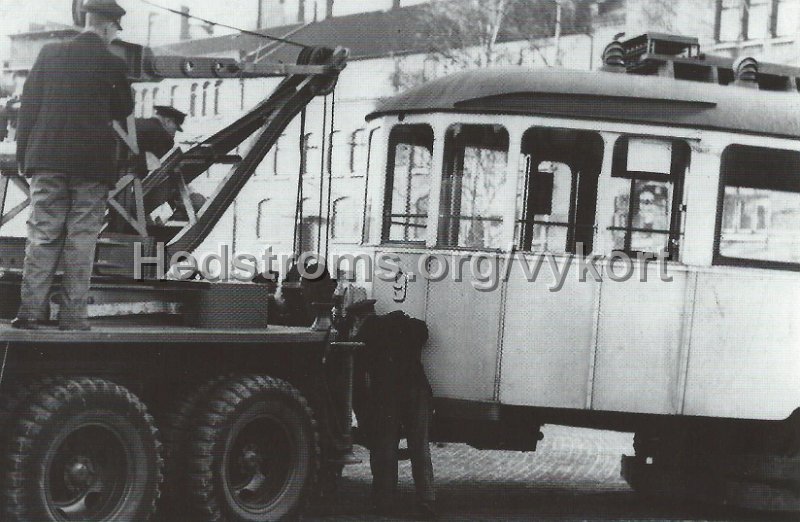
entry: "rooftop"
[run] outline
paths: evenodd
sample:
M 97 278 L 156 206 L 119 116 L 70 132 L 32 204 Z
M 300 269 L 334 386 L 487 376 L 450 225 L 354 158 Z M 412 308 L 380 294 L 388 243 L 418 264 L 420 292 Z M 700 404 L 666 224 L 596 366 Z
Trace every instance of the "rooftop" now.
M 474 112 L 560 116 L 581 119 L 656 124 L 681 127 L 713 129 L 798 138 L 800 134 L 800 98 L 797 92 L 766 91 L 729 85 L 722 85 L 659 77 L 597 71 L 591 72 L 550 68 L 499 67 L 466 71 L 428 83 L 382 102 L 368 119 L 388 114 L 445 112 Z
M 317 22 L 269 28 L 261 33 L 287 38 L 309 46 L 347 47 L 350 51 L 349 60 L 428 52 L 431 47 L 430 41 L 424 37 L 429 28 L 424 15 L 427 7 L 424 3 L 385 11 L 368 12 L 330 18 Z M 282 63 L 295 63 L 300 49 L 290 45 L 270 43 L 267 39 L 252 35 L 234 34 L 224 36 L 187 41 L 154 48 L 155 54 L 192 56 L 217 55 L 239 51 L 246 55 L 262 48 L 261 56 L 268 56 L 267 61 Z M 501 30 L 497 40 L 501 43 L 517 39 L 513 32 Z

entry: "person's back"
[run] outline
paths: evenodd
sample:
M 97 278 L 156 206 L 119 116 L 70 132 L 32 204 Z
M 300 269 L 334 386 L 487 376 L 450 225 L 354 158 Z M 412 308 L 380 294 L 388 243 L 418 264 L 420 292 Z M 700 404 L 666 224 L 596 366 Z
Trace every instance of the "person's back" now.
M 19 154 L 18 159 L 26 172 L 47 170 L 91 176 L 113 177 L 116 140 L 111 121 L 125 119 L 132 109 L 132 99 L 119 93 L 126 80 L 126 66 L 124 61 L 111 53 L 98 35 L 92 32 L 85 32 L 68 41 L 44 46 L 26 86 L 25 108 L 21 112 L 17 137 Z
M 25 83 L 19 113 L 17 136 L 17 158 L 20 170 L 30 177 L 31 212 L 28 221 L 28 236 L 21 291 L 21 304 L 12 328 L 37 329 L 47 321 L 49 313 L 49 295 L 58 264 L 63 267 L 61 304 L 58 315 L 60 329 L 89 329 L 87 304 L 97 238 L 103 225 L 109 188 L 116 182 L 117 143 L 112 125 L 115 119 L 124 120 L 133 110 L 133 98 L 127 80 L 125 62 L 112 54 L 108 48 L 121 28 L 120 19 L 126 12 L 113 0 L 88 0 L 82 7 L 87 13 L 86 31 L 67 42 L 49 45 L 42 49 Z

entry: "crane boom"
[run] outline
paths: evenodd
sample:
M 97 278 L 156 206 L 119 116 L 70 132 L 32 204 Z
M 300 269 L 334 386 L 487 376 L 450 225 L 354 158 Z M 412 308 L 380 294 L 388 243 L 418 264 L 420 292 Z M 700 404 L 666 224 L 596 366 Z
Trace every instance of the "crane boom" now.
M 289 124 L 315 97 L 329 94 L 335 86 L 339 75 L 346 65 L 348 50 L 344 48 L 308 47 L 301 51 L 296 64 L 269 64 L 242 62 L 233 59 L 177 56 L 155 56 L 149 48 L 125 42 L 115 42 L 112 50 L 125 59 L 129 66 L 128 76 L 133 82 L 158 81 L 168 78 L 244 78 L 284 76 L 283 81 L 262 101 L 235 121 L 186 151 L 179 151 L 168 157 L 162 165 L 148 174 L 141 183 L 141 197 L 132 198 L 139 207 L 131 215 L 139 216 L 139 223 L 134 227 L 140 236 L 149 236 L 166 243 L 167 260 L 177 251 L 191 252 L 205 240 Z M 231 169 L 198 212 L 186 209 L 192 216 L 188 223 L 170 226 L 149 222 L 147 216 L 164 203 L 173 202 L 186 186 L 216 164 L 232 164 Z M 244 157 L 231 155 L 232 151 L 254 135 L 252 145 Z M 19 205 L 4 214 L 0 205 L 0 227 L 22 211 Z M 7 178 L 15 177 L 15 183 L 25 184 L 24 179 L 17 177 L 14 169 L 3 168 Z M 0 185 L 0 193 L 5 196 L 8 180 Z M 119 212 L 120 206 L 113 201 L 111 206 Z M 181 203 L 186 207 L 187 197 Z

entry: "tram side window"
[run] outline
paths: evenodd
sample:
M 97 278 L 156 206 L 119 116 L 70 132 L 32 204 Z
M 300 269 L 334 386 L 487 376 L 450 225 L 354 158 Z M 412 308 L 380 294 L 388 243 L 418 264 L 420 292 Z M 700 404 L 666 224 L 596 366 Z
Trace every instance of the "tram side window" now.
M 521 150 L 525 165 L 524 175 L 518 179 L 518 200 L 515 233 L 516 243 L 519 249 L 525 251 L 544 251 L 576 253 L 578 243 L 583 245 L 582 252 L 588 253 L 592 251 L 597 195 L 598 177 L 602 167 L 604 143 L 600 135 L 593 132 L 566 129 L 530 128 L 523 136 Z
M 614 250 L 630 252 L 666 253 L 669 259 L 677 259 L 679 245 L 683 179 L 689 163 L 690 151 L 688 144 L 680 140 L 671 139 L 631 137 L 622 136 L 617 141 L 614 148 L 611 188 L 614 194 L 614 210 L 611 227 Z
M 442 246 L 452 246 L 496 249 L 501 247 L 503 204 L 503 190 L 507 181 L 507 169 L 509 138 L 508 132 L 500 125 L 476 125 L 456 124 L 448 129 L 445 141 L 445 162 L 442 180 L 438 242 Z
M 800 152 L 740 145 L 730 145 L 722 154 L 721 191 L 717 231 L 715 242 L 715 263 L 785 268 L 800 270 Z
M 384 241 L 411 242 L 424 242 L 426 234 L 433 142 L 433 131 L 428 125 L 399 125 L 392 129 L 389 139 L 389 151 L 382 237 Z

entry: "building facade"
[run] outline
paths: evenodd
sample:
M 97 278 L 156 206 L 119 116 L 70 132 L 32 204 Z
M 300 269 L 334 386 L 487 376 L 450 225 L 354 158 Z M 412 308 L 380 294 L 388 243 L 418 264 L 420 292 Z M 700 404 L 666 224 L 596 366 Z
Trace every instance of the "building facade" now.
M 314 101 L 307 109 L 306 136 L 300 137 L 299 121 L 293 121 L 202 248 L 201 254 L 217 252 L 222 243 L 236 252 L 260 253 L 269 246 L 276 252 L 293 252 L 298 241 L 302 250 L 337 252 L 352 248 L 362 240 L 366 176 L 383 174 L 370 171 L 370 143 L 381 138 L 384 130 L 364 120 L 379 100 L 409 87 L 444 75 L 463 67 L 440 54 L 428 53 L 418 20 L 426 5 L 398 6 L 397 2 L 387 0 L 381 9 L 338 16 L 337 6 L 358 4 L 339 0 L 333 4 L 333 16 L 309 25 L 290 20 L 298 2 L 274 0 L 262 3 L 264 19 L 282 20 L 288 24 L 271 28 L 268 33 L 313 45 L 344 46 L 351 49 L 351 60 L 341 76 L 334 94 Z M 700 37 L 703 52 L 733 56 L 747 54 L 759 60 L 800 66 L 800 0 L 608 0 L 596 4 L 589 30 L 526 40 L 498 37 L 493 65 L 561 66 L 580 70 L 599 67 L 604 46 L 621 32 L 629 36 L 650 31 L 670 32 Z M 135 85 L 138 116 L 151 116 L 154 104 L 172 105 L 189 114 L 179 139 L 184 149 L 213 133 L 268 96 L 279 80 L 249 79 L 202 80 L 180 79 Z M 256 37 L 234 34 L 177 43 L 157 48 L 157 53 L 241 58 L 258 61 L 292 63 L 298 51 Z M 228 169 L 218 166 L 194 182 L 196 191 L 209 193 Z M 301 142 L 308 160 L 300 183 Z M 302 218 L 295 228 L 297 200 L 302 199 Z

